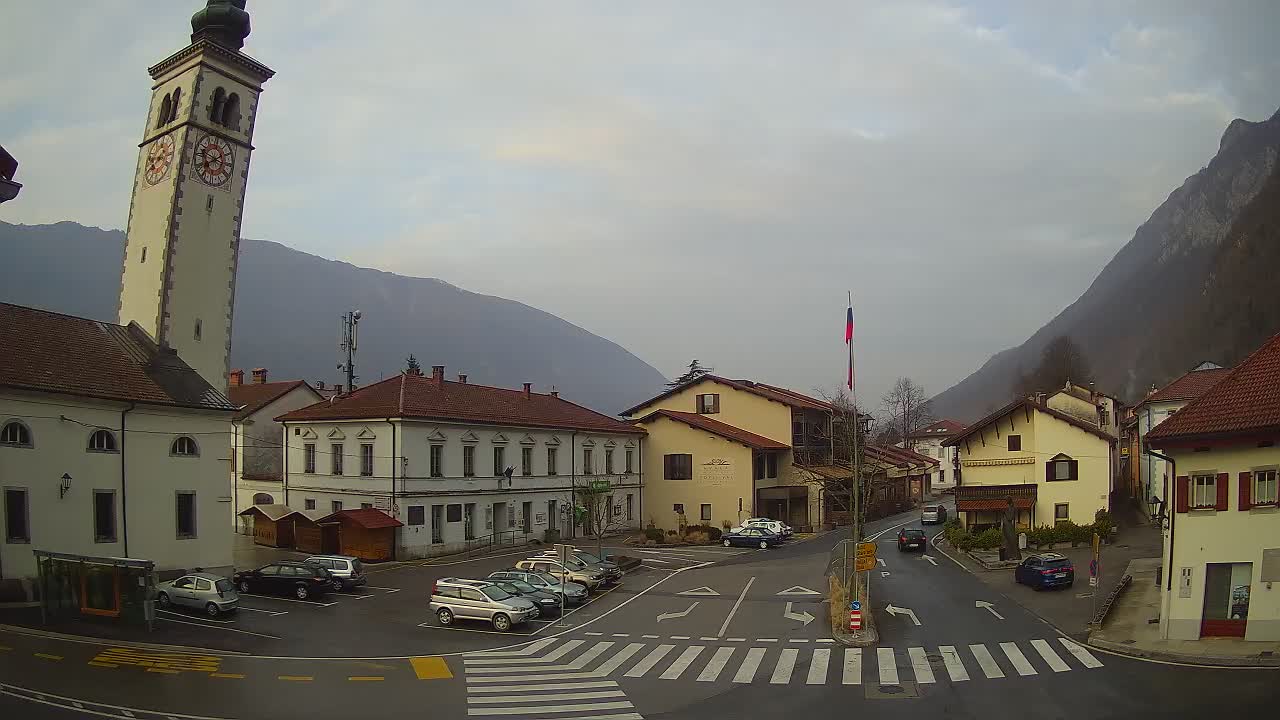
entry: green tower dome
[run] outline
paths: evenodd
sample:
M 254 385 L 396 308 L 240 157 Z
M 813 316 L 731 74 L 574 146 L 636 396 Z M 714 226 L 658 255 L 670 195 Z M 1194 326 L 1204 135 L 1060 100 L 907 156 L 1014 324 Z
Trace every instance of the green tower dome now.
M 191 19 L 192 31 L 191 39 L 193 43 L 201 39 L 207 39 L 230 49 L 239 50 L 243 47 L 245 38 L 250 34 L 250 17 L 245 8 L 246 0 L 208 0 L 206 7 L 196 12 Z

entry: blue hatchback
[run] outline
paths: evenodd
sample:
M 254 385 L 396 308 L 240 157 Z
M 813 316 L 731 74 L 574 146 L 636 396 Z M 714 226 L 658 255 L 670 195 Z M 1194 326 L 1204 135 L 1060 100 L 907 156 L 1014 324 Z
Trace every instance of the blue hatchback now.
M 1070 587 L 1074 581 L 1074 569 L 1070 559 L 1058 553 L 1042 553 L 1025 558 L 1015 569 L 1015 581 L 1029 586 L 1037 590 L 1058 586 Z

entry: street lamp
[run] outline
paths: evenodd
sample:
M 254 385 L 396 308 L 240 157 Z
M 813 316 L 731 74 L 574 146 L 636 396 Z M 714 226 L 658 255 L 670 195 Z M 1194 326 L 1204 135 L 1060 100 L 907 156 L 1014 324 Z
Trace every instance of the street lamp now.
M 61 477 L 61 481 L 59 494 L 61 500 L 71 488 L 72 480 L 73 478 L 68 473 L 64 473 Z

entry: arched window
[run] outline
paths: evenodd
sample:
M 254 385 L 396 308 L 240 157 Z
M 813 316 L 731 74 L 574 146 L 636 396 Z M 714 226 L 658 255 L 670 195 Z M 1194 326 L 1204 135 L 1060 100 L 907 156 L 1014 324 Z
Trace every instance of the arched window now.
M 181 98 L 181 88 L 176 88 L 173 93 L 171 109 L 166 120 L 167 124 L 176 120 L 178 115 Z
M 253 504 L 258 505 L 265 505 L 274 504 L 274 499 L 271 494 L 263 493 L 258 493 L 253 496 Z
M 28 427 L 23 423 L 15 419 L 4 424 L 3 428 L 0 428 L 0 445 L 23 447 L 32 447 L 32 436 Z
M 194 439 L 188 436 L 179 436 L 173 442 L 171 448 L 171 455 L 178 456 L 199 456 L 198 448 Z
M 221 87 L 217 87 L 213 95 L 210 106 L 210 113 L 209 118 L 211 122 L 217 123 L 221 123 L 221 120 L 226 99 L 225 90 Z
M 155 126 L 157 129 L 163 127 L 168 121 L 169 116 L 171 112 L 171 106 L 172 100 L 170 94 L 166 94 L 163 99 L 157 117 L 156 125 Z
M 114 434 L 108 430 L 104 429 L 100 429 L 95 431 L 90 435 L 87 449 L 91 451 L 106 452 L 115 452 L 117 449 L 116 440 Z
M 238 94 L 233 91 L 227 98 L 222 111 L 221 120 L 222 125 L 235 130 L 239 130 L 240 112 L 240 100 Z

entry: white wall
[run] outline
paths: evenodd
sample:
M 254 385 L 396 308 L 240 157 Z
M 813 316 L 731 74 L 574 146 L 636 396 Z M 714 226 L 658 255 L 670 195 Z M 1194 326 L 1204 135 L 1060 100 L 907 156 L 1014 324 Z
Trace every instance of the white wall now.
M 314 509 L 328 511 L 336 500 L 347 510 L 369 503 L 407 524 L 399 532 L 397 557 L 419 557 L 452 551 L 465 542 L 465 520 L 448 522 L 448 505 L 462 505 L 475 503 L 473 535 L 477 538 L 514 529 L 517 543 L 529 538 L 541 539 L 553 520 L 548 516 L 548 501 L 555 501 L 562 514 L 555 522 L 561 533 L 569 533 L 573 485 L 584 486 L 587 477 L 605 479 L 605 452 L 613 449 L 614 474 L 608 476 L 616 505 L 623 509 L 617 525 L 641 526 L 641 438 L 631 435 L 615 435 L 541 429 L 395 420 L 395 457 L 398 462 L 393 499 L 392 478 L 392 425 L 383 420 L 288 423 L 288 486 L 284 494 L 290 507 L 306 509 L 308 499 L 314 501 Z M 504 465 L 515 468 L 512 483 L 494 476 L 493 447 L 504 447 Z M 374 444 L 374 475 L 361 477 L 359 452 L 361 443 Z M 344 444 L 344 473 L 339 476 L 331 474 L 330 445 L 336 441 Z M 430 478 L 430 446 L 442 446 L 443 477 Z M 303 473 L 305 443 L 316 443 L 316 473 Z M 474 477 L 463 476 L 463 447 L 475 447 Z M 485 508 L 504 503 L 509 523 L 502 524 L 497 510 L 487 528 Z M 521 448 L 532 448 L 532 475 L 522 475 Z M 520 518 L 524 502 L 532 503 L 533 518 L 527 536 Z M 423 506 L 425 524 L 409 526 L 410 506 Z M 557 476 L 547 474 L 547 448 L 557 448 Z M 584 474 L 583 461 L 584 442 L 592 448 L 594 472 Z M 433 539 L 432 505 L 441 505 L 438 542 Z M 625 496 L 633 494 L 633 519 L 626 521 Z M 633 451 L 633 473 L 624 474 L 626 450 Z M 341 433 L 345 440 L 332 439 L 334 433 Z
M 35 576 L 34 549 L 100 556 L 124 556 L 155 561 L 157 570 L 202 567 L 217 572 L 231 569 L 231 534 L 225 519 L 230 500 L 228 485 L 230 414 L 140 406 L 127 414 L 124 439 L 125 483 L 121 482 L 121 452 L 88 452 L 88 438 L 96 427 L 112 430 L 119 450 L 122 403 L 97 402 L 57 395 L 0 394 L 0 424 L 20 418 L 32 430 L 33 448 L 0 446 L 0 486 L 27 489 L 31 542 L 0 544 L 0 575 L 7 578 Z M 95 542 L 93 502 L 94 489 L 116 492 L 116 541 Z M 195 538 L 177 538 L 176 496 L 179 491 L 195 491 L 197 512 Z M 201 453 L 196 457 L 171 457 L 170 446 L 179 434 L 188 434 L 195 439 Z M 59 498 L 60 479 L 64 473 L 72 476 L 70 492 Z M 126 504 L 128 548 L 125 542 Z

